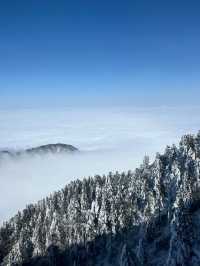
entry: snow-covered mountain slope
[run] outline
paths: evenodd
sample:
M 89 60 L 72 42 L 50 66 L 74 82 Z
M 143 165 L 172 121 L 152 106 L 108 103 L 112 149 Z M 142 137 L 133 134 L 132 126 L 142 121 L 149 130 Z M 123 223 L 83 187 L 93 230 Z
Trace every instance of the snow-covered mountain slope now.
M 143 164 L 133 172 L 123 173 L 110 173 L 106 176 L 97 176 L 71 182 L 62 190 L 57 192 L 42 200 L 35 205 L 31 205 L 4 224 L 0 231 L 0 257 L 1 265 L 91 265 L 100 265 L 104 266 L 111 265 L 123 266 L 134 265 L 191 266 L 200 265 L 200 132 L 196 136 L 188 135 L 183 137 L 179 146 L 167 147 L 163 155 L 157 154 L 154 162 L 150 165 L 147 156 L 144 160 Z

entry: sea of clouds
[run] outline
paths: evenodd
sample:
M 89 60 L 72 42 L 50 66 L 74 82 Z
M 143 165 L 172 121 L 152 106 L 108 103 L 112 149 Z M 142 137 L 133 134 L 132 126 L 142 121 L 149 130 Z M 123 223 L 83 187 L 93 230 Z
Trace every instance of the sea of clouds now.
M 162 152 L 167 144 L 177 144 L 182 135 L 188 133 L 196 133 L 200 128 L 200 108 L 196 107 L 183 107 L 135 108 L 78 108 L 44 109 L 0 110 L 0 149 L 23 149 L 51 143 L 64 143 L 73 145 L 79 149 L 80 153 L 69 155 L 52 155 L 27 157 L 17 160 L 6 159 L 0 163 L 0 222 L 9 218 L 29 203 L 36 202 L 50 193 L 63 187 L 71 180 L 97 174 L 106 174 L 110 171 L 126 171 L 130 169 L 134 170 L 142 162 L 144 155 L 149 154 L 152 161 L 156 152 Z

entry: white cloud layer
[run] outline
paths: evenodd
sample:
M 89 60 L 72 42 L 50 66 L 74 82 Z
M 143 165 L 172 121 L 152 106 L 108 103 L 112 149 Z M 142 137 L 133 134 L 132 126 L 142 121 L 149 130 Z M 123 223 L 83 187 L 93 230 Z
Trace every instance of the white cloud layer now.
M 50 193 L 62 187 L 74 178 L 80 178 L 90 175 L 108 173 L 109 171 L 133 169 L 140 164 L 144 155 L 148 153 L 151 157 L 158 151 L 162 151 L 167 144 L 177 143 L 181 135 L 188 133 L 196 133 L 200 128 L 200 108 L 195 107 L 179 108 L 163 108 L 139 109 L 134 108 L 88 109 L 62 109 L 50 110 L 44 109 L 32 110 L 30 109 L 14 111 L 0 111 L 0 149 L 8 148 L 13 149 L 21 149 L 51 143 L 55 143 L 60 142 L 73 145 L 80 149 L 82 153 L 71 155 L 62 155 L 28 158 L 24 158 L 16 161 L 10 160 L 4 161 L 0 166 L 0 222 L 15 214 L 20 209 L 24 208 L 28 203 L 35 202 Z

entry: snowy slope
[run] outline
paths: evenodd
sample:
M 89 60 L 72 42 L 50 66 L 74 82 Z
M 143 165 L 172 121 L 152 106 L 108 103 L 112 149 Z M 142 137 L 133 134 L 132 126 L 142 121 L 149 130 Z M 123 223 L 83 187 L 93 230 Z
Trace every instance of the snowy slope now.
M 3 226 L 0 231 L 0 257 L 1 265 L 116 265 L 120 266 L 137 265 L 160 265 L 175 266 L 200 265 L 200 142 L 200 133 L 196 136 L 188 135 L 183 137 L 179 146 L 167 147 L 164 154 L 157 154 L 154 162 L 150 164 L 147 157 L 140 167 L 127 173 L 110 173 L 106 176 L 97 176 L 71 182 L 64 189 L 53 194 L 34 205 L 30 205 L 24 210 L 20 212 Z

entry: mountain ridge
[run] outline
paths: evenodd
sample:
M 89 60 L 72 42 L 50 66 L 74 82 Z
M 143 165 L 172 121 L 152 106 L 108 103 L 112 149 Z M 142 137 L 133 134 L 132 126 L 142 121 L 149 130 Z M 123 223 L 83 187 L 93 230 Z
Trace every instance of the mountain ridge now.
M 62 153 L 77 152 L 78 150 L 77 148 L 71 145 L 62 143 L 57 143 L 53 144 L 48 144 L 26 149 L 22 150 L 15 151 L 7 149 L 0 150 L 0 158 L 1 156 L 16 157 L 26 155 L 30 155 L 45 154 L 50 153 L 54 154 L 58 153 Z

